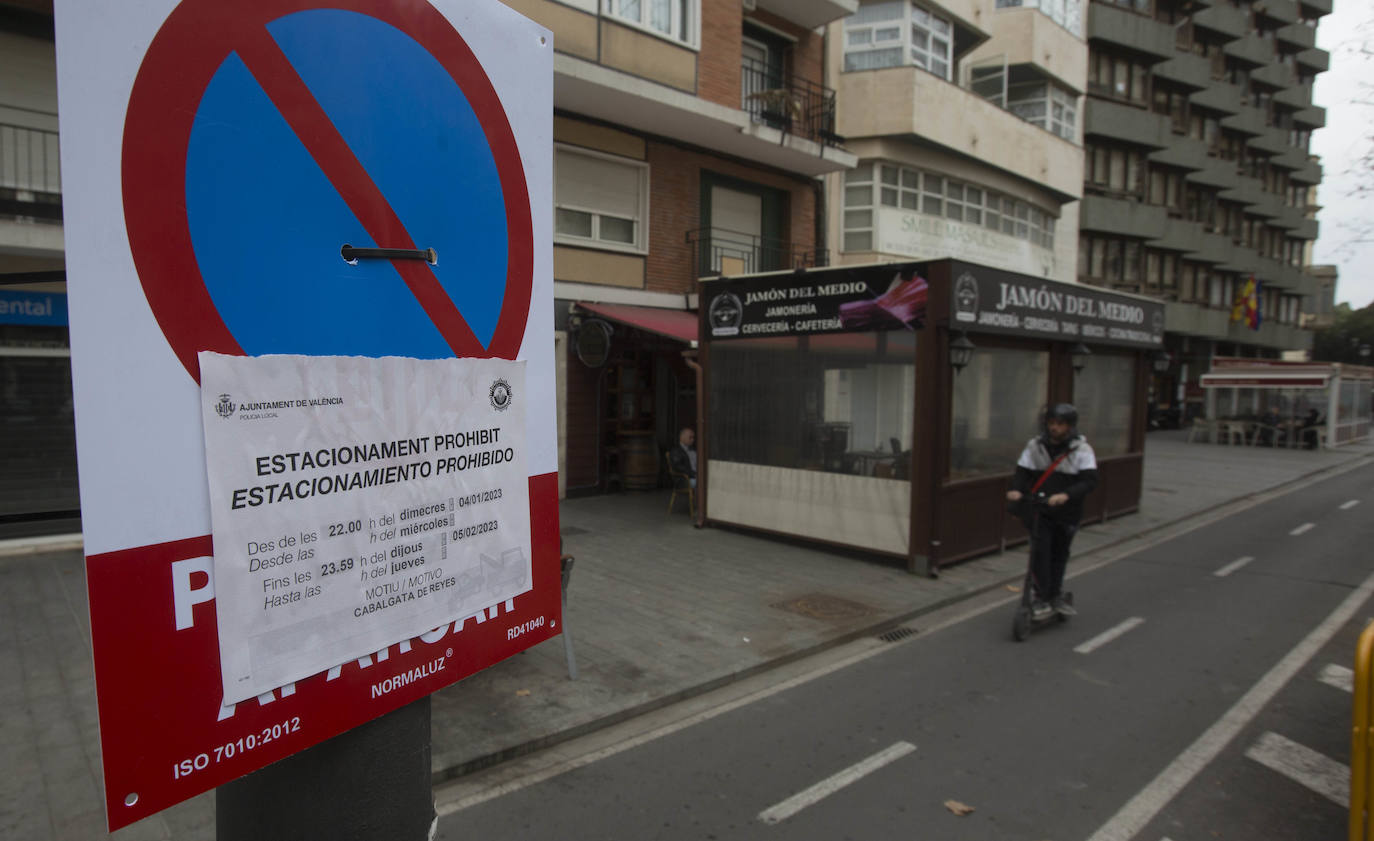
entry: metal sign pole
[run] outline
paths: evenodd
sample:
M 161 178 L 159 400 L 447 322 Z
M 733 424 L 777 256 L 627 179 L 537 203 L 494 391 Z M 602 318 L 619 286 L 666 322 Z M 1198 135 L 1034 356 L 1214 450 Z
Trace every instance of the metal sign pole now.
M 269 841 L 310 838 L 404 841 L 425 841 L 436 818 L 433 801 L 431 767 L 431 702 L 427 695 L 421 699 L 278 762 L 220 786 L 216 791 L 216 841 Z

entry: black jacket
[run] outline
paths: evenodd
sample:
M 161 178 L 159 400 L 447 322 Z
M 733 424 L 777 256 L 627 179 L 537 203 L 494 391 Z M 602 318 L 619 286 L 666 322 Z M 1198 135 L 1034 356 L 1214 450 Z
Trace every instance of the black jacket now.
M 1026 494 L 1055 459 L 1066 451 L 1070 454 L 1056 468 L 1039 490 L 1047 496 L 1065 492 L 1070 500 L 1062 506 L 1047 509 L 1046 515 L 1059 522 L 1075 524 L 1081 520 L 1083 500 L 1097 485 L 1098 477 L 1095 453 L 1082 435 L 1075 434 L 1057 445 L 1045 435 L 1034 438 L 1027 443 L 1017 463 L 1016 471 L 1012 481 L 1012 488 Z
M 692 467 L 689 457 L 685 449 L 680 443 L 672 447 L 669 451 L 669 459 L 674 471 L 690 478 L 695 478 L 696 472 Z

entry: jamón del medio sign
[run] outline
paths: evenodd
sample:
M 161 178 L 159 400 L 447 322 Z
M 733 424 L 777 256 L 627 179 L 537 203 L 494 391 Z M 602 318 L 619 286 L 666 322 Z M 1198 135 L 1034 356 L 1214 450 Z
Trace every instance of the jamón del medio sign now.
M 1162 348 L 1164 329 L 1164 303 L 1150 299 L 1113 293 L 1083 285 L 1035 279 L 993 269 L 955 262 L 952 267 L 951 328 L 985 332 L 1141 348 Z
M 916 265 L 904 264 L 800 275 L 785 274 L 751 278 L 747 281 L 730 280 L 709 281 L 703 285 L 704 332 L 712 340 L 754 338 L 923 328 L 927 313 L 928 283 Z

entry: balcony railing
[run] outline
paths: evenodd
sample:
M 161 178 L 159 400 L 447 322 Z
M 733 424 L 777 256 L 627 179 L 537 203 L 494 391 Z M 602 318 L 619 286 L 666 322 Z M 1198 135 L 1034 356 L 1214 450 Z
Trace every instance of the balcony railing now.
M 57 132 L 4 124 L 0 124 L 0 215 L 24 217 L 50 221 L 62 219 L 60 164 Z
M 754 120 L 794 135 L 827 145 L 839 145 L 844 139 L 835 133 L 836 107 L 835 91 L 796 77 L 770 69 L 765 62 L 753 59 L 744 59 L 741 73 L 742 107 Z
M 730 276 L 788 269 L 823 267 L 828 265 L 828 250 L 820 249 L 808 250 L 794 247 L 790 242 L 717 228 L 688 230 L 685 241 L 692 246 L 694 277 L 706 277 L 720 275 Z

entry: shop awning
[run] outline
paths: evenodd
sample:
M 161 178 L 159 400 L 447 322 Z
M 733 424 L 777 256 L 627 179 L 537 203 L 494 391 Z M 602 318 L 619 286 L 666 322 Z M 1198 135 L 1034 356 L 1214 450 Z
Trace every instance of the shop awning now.
M 1325 389 L 1329 383 L 1329 377 L 1318 374 L 1234 372 L 1236 373 L 1204 374 L 1200 380 L 1200 385 L 1205 388 L 1261 388 L 1284 389 Z
M 692 311 L 625 305 L 579 302 L 577 306 L 586 311 L 606 319 L 695 346 L 698 336 L 698 316 Z

